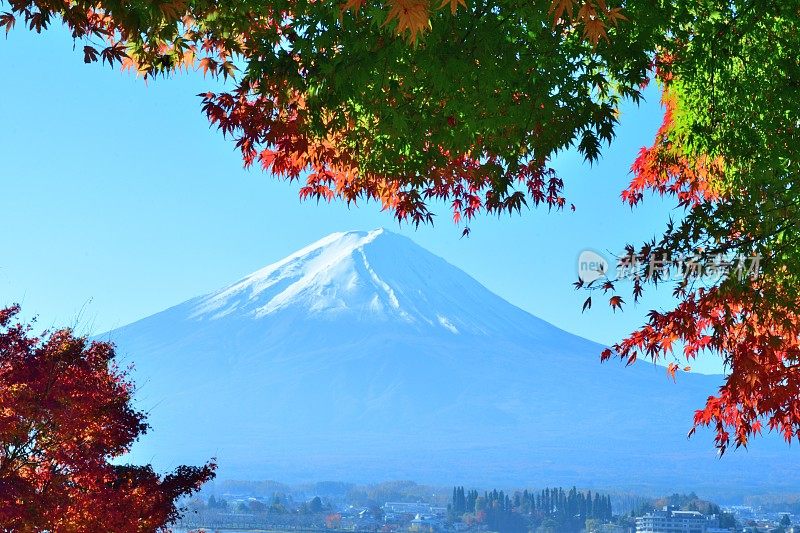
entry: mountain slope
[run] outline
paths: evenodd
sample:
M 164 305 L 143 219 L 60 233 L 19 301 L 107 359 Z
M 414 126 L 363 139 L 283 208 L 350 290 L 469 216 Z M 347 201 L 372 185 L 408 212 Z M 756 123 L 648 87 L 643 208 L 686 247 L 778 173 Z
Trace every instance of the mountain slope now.
M 136 364 L 139 404 L 148 410 L 154 431 L 134 449 L 134 456 L 164 467 L 218 456 L 222 477 L 267 478 L 290 480 L 410 478 L 437 483 L 463 482 L 541 485 L 557 483 L 653 490 L 703 489 L 722 494 L 799 485 L 784 473 L 797 457 L 772 438 L 754 444 L 754 450 L 717 460 L 708 433 L 686 440 L 693 413 L 721 382 L 721 377 L 689 375 L 674 384 L 666 380 L 662 368 L 640 362 L 630 368 L 598 363 L 599 345 L 560 330 L 499 298 L 460 270 L 401 236 L 382 230 L 333 234 L 216 292 L 183 303 L 103 336 L 117 343 L 120 352 Z

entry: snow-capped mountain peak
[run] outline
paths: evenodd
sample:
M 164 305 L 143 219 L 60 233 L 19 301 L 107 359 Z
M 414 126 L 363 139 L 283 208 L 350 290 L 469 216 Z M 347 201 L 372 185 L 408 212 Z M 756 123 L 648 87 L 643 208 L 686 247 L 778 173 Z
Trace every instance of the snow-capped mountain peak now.
M 349 297 L 364 281 L 357 271 L 359 255 L 368 266 L 362 249 L 385 232 L 381 229 L 368 232 L 346 232 L 334 233 L 296 252 L 245 277 L 232 285 L 203 298 L 193 313 L 194 318 L 220 318 L 233 313 L 248 314 L 255 318 L 273 313 L 292 304 L 299 303 L 312 312 L 331 311 L 347 309 Z
M 419 327 L 437 327 L 456 335 L 465 330 L 474 333 L 485 333 L 492 316 L 486 309 L 486 295 L 497 299 L 471 278 L 445 261 L 424 250 L 407 238 L 383 229 L 334 233 L 277 262 L 258 270 L 229 286 L 199 299 L 189 315 L 193 319 L 216 320 L 232 316 L 256 320 L 283 312 L 302 312 L 323 317 L 338 317 L 348 315 L 360 322 L 398 321 Z

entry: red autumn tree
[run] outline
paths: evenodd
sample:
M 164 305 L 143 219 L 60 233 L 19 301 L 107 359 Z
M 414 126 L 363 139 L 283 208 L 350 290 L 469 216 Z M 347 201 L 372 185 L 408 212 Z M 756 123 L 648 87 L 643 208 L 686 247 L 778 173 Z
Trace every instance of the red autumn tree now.
M 178 499 L 195 491 L 215 474 L 213 462 L 200 467 L 181 466 L 176 471 L 161 477 L 149 466 L 122 465 L 115 462 L 148 429 L 144 414 L 131 407 L 133 386 L 125 371 L 116 367 L 114 347 L 109 343 L 91 342 L 65 329 L 35 337 L 31 335 L 31 327 L 16 320 L 17 306 L 0 310 L 0 530 L 23 533 L 45 531 L 62 533 L 79 532 L 107 532 L 124 533 L 165 531 L 168 524 L 179 516 Z

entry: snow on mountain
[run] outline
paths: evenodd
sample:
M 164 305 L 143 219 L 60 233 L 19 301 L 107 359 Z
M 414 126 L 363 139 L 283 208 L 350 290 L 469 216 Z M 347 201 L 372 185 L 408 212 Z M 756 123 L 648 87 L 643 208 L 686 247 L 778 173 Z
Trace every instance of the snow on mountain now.
M 379 229 L 369 232 L 335 233 L 289 256 L 250 275 L 229 287 L 206 297 L 197 306 L 193 318 L 219 318 L 235 312 L 242 312 L 258 319 L 291 307 L 303 309 L 311 316 L 339 316 L 346 313 L 353 314 L 362 320 L 397 320 L 411 324 L 439 325 L 454 333 L 455 328 L 445 316 L 431 312 L 424 292 L 419 287 L 419 281 L 425 281 L 426 272 L 436 268 L 436 259 L 411 249 L 404 258 L 394 255 L 406 250 L 396 245 L 402 238 Z M 397 293 L 381 276 L 388 276 L 397 287 L 411 286 L 418 287 L 413 294 Z M 382 261 L 379 266 L 384 268 L 379 275 L 370 263 L 370 258 L 396 258 L 401 261 Z M 481 330 L 481 322 L 472 316 L 464 327 Z M 455 304 L 452 300 L 435 303 L 444 304 L 445 310 Z
M 163 467 L 218 456 L 222 477 L 294 480 L 367 480 L 407 478 L 437 483 L 568 484 L 648 490 L 700 490 L 720 494 L 798 486 L 795 455 L 773 438 L 754 443 L 753 449 L 717 460 L 707 432 L 686 440 L 693 413 L 721 382 L 721 377 L 689 375 L 674 384 L 665 379 L 664 369 L 643 362 L 626 369 L 616 363 L 598 364 L 599 345 L 559 329 L 502 300 L 468 275 L 404 237 L 382 230 L 333 234 L 218 291 L 188 301 L 102 336 L 117 343 L 120 353 L 135 364 L 139 404 L 149 412 L 153 431 L 134 447 L 133 457 Z
M 253 273 L 230 286 L 202 298 L 195 303 L 190 319 L 215 320 L 232 314 L 257 320 L 278 315 L 283 311 L 302 312 L 312 320 L 354 320 L 359 323 L 382 324 L 388 321 L 396 322 L 418 330 L 441 329 L 452 334 L 466 334 L 487 335 L 512 332 L 516 321 L 507 325 L 509 304 L 491 293 L 464 273 L 412 243 L 408 238 L 380 229 L 367 232 L 334 233 L 273 264 Z M 549 329 L 543 322 L 541 329 Z

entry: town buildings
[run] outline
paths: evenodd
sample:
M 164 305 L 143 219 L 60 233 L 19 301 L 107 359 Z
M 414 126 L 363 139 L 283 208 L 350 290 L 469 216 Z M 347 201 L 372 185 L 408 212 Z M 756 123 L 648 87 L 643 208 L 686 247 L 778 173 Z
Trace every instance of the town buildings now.
M 730 533 L 729 529 L 720 529 L 718 518 L 714 515 L 708 516 L 696 511 L 683 511 L 674 506 L 665 506 L 662 510 L 654 511 L 643 516 L 636 518 L 636 533 Z

